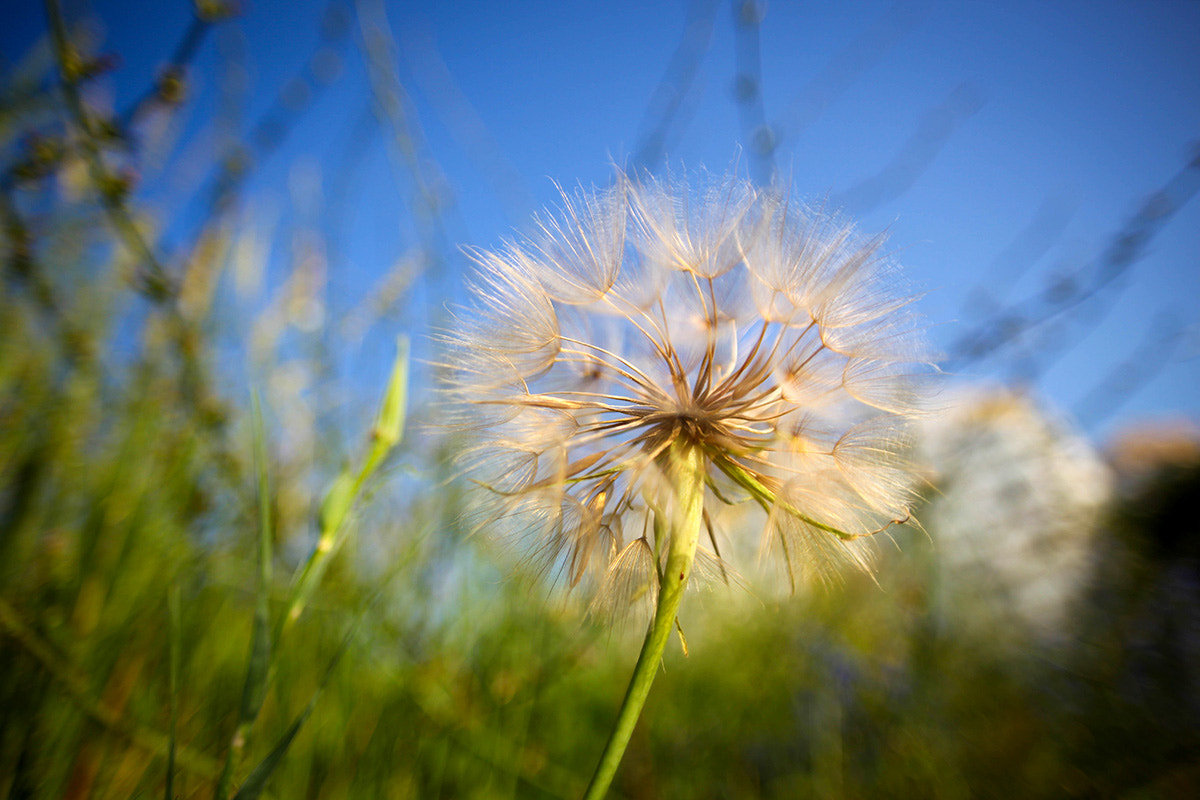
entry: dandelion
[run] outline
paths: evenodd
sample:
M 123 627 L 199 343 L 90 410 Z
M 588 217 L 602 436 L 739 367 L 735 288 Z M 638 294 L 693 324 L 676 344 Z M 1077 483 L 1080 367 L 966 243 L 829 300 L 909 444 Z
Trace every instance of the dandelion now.
M 536 220 L 534 234 L 494 251 L 471 251 L 480 268 L 469 305 L 445 334 L 447 414 L 473 433 L 462 458 L 465 470 L 486 490 L 479 514 L 486 524 L 525 543 L 532 558 L 574 586 L 584 581 L 596 588 L 595 608 L 613 613 L 641 603 L 655 612 L 617 723 L 587 797 L 601 797 L 608 787 L 646 696 L 694 567 L 725 574 L 714 513 L 722 504 L 751 501 L 763 509 L 761 554 L 777 553 L 794 585 L 807 574 L 828 581 L 845 564 L 868 569 L 867 537 L 908 519 L 913 494 L 906 425 L 917 414 L 929 369 L 922 353 L 918 322 L 880 238 L 862 239 L 838 219 L 803 206 L 778 189 L 759 190 L 739 178 L 702 173 L 690 177 L 619 177 L 612 188 L 562 194 L 562 208 Z

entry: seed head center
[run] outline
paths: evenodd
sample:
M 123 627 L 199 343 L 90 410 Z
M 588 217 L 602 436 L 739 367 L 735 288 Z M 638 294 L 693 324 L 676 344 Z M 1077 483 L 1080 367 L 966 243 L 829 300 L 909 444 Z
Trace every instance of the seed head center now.
M 720 447 L 728 442 L 729 432 L 725 424 L 725 416 L 718 407 L 712 407 L 689 396 L 668 405 L 661 406 L 646 417 L 645 423 L 652 432 L 647 439 L 658 444 L 664 441 L 681 439 L 693 445 L 705 447 Z

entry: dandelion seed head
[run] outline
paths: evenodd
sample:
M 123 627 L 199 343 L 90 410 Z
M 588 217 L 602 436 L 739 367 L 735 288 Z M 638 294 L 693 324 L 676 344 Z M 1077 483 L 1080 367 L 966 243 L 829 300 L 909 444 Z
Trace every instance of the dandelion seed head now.
M 493 251 L 468 251 L 479 267 L 470 300 L 443 334 L 446 417 L 469 433 L 460 464 L 479 487 L 478 524 L 519 540 L 531 558 L 575 586 L 585 579 L 600 589 L 595 605 L 603 612 L 653 603 L 675 502 L 663 456 L 674 446 L 696 448 L 705 456 L 707 541 L 698 559 L 724 575 L 721 538 L 710 523 L 720 503 L 754 503 L 762 509 L 761 553 L 779 556 L 793 582 L 808 574 L 829 581 L 843 565 L 869 567 L 868 537 L 906 519 L 915 499 L 907 427 L 920 412 L 932 374 L 912 300 L 879 237 L 865 239 L 836 217 L 803 205 L 779 189 L 760 190 L 738 177 L 701 174 L 617 179 L 611 188 L 563 192 L 561 207 L 536 218 L 532 235 Z

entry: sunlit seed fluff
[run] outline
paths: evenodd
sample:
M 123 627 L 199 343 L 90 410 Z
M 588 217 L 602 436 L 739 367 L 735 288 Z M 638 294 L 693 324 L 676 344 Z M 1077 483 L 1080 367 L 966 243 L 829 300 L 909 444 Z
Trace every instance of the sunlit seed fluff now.
M 706 463 L 705 536 L 697 564 L 722 574 L 721 532 L 711 524 L 721 503 L 749 502 L 762 508 L 762 553 L 777 552 L 793 582 L 806 573 L 827 580 L 841 564 L 869 567 L 865 538 L 909 517 L 913 496 L 907 424 L 919 411 L 929 368 L 912 305 L 878 239 L 862 239 L 839 220 L 803 206 L 777 190 L 757 190 L 744 180 L 701 173 L 686 177 L 632 179 L 620 174 L 613 188 L 564 194 L 561 208 L 537 219 L 532 236 L 494 251 L 470 251 L 479 268 L 470 301 L 443 336 L 446 414 L 470 432 L 461 465 L 481 488 L 477 525 L 524 542 L 531 557 L 574 585 L 591 575 L 602 609 L 619 609 L 655 598 L 674 500 L 665 455 L 676 442 L 701 449 Z

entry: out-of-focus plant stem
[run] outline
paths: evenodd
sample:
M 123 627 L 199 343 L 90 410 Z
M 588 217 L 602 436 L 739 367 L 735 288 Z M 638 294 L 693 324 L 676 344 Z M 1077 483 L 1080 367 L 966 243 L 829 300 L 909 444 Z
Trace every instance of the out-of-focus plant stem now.
M 139 290 L 156 303 L 164 302 L 171 297 L 171 285 L 165 270 L 139 231 L 122 199 L 123 191 L 118 177 L 112 175 L 104 163 L 96 141 L 94 127 L 81 98 L 78 85 L 79 54 L 71 47 L 66 26 L 58 0 L 46 0 L 45 5 L 59 67 L 66 106 L 79 132 L 78 142 L 79 152 L 87 166 L 89 175 L 112 226 L 124 245 L 141 263 L 146 272 L 145 276 L 135 276 L 140 281 Z
M 285 613 L 281 620 L 277 639 L 284 634 L 301 615 L 333 556 L 344 540 L 346 529 L 345 522 L 367 482 L 394 447 L 401 441 L 407 406 L 408 372 L 408 340 L 402 336 L 397 343 L 397 352 L 388 386 L 371 434 L 371 445 L 366 457 L 357 471 L 348 466 L 339 474 L 322 503 L 319 520 L 320 530 L 316 547 L 297 575 Z
M 95 126 L 84 105 L 79 89 L 80 56 L 71 45 L 59 0 L 45 0 L 45 6 L 54 44 L 66 107 L 78 132 L 78 150 L 87 167 L 89 178 L 114 231 L 123 246 L 139 262 L 132 280 L 138 291 L 164 311 L 168 338 L 180 361 L 180 392 L 227 471 L 230 484 L 236 486 L 241 484 L 237 462 L 227 451 L 222 429 L 224 414 L 214 393 L 200 355 L 201 345 L 197 325 L 182 313 L 177 302 L 177 289 L 162 263 L 137 227 L 126 204 L 127 188 L 121 178 L 112 174 L 104 162 L 96 136 Z
M 214 796 L 219 800 L 226 798 L 231 784 L 234 769 L 246 747 L 248 737 L 265 699 L 272 663 L 272 645 L 269 606 L 272 566 L 273 525 L 271 515 L 270 490 L 267 466 L 267 450 L 260 402 L 255 392 L 252 403 L 253 448 L 259 504 L 258 537 L 258 581 L 250 653 L 238 721 L 228 749 L 225 763 Z

